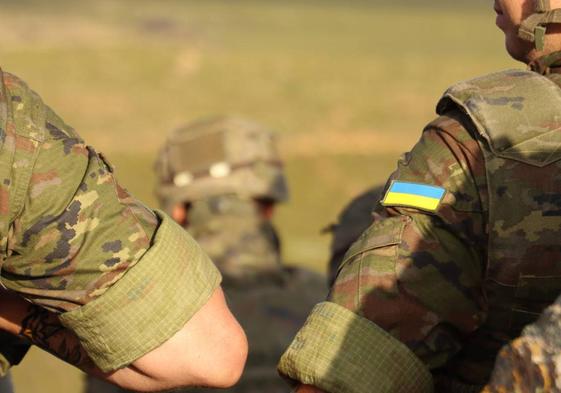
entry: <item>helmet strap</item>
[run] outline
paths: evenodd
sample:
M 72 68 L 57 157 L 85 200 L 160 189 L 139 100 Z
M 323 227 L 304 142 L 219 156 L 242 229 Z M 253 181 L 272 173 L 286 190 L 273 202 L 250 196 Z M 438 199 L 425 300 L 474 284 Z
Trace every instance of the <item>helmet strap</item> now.
M 538 50 L 543 50 L 545 45 L 545 38 L 547 26 L 549 24 L 556 24 L 561 23 L 561 9 L 551 9 L 550 0 L 535 0 L 535 12 L 523 21 L 522 22 L 517 35 L 522 39 L 529 42 L 534 43 L 535 48 Z
M 558 51 L 545 55 L 535 60 L 529 64 L 529 68 L 533 71 L 538 73 L 544 75 L 551 73 L 551 69 L 561 67 L 561 51 Z

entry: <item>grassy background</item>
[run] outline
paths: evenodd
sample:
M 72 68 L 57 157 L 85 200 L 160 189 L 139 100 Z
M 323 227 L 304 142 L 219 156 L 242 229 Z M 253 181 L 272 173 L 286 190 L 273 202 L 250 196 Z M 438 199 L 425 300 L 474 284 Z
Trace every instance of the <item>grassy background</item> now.
M 0 0 L 1 67 L 24 78 L 49 104 L 91 144 L 108 155 L 117 168 L 118 178 L 135 194 L 154 206 L 152 164 L 158 147 L 172 128 L 198 117 L 224 113 L 239 114 L 275 128 L 279 133 L 292 194 L 290 203 L 280 208 L 276 220 L 283 237 L 285 260 L 323 271 L 330 238 L 319 235 L 320 229 L 333 221 L 341 207 L 354 195 L 376 183 L 383 182 L 394 167 L 396 158 L 416 141 L 424 124 L 433 118 L 436 100 L 450 83 L 494 70 L 515 66 L 504 54 L 501 34 L 494 25 L 494 15 L 488 0 L 367 0 L 166 0 L 78 1 Z M 35 350 L 23 364 L 13 370 L 18 393 L 80 392 L 80 373 Z

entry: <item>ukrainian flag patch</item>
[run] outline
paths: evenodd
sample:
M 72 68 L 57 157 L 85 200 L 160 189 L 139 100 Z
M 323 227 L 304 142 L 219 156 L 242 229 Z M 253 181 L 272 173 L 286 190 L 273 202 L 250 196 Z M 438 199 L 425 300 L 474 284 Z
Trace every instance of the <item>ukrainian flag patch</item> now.
M 393 181 L 381 203 L 385 206 L 397 206 L 410 207 L 435 212 L 438 208 L 446 192 L 444 188 L 440 187 L 416 183 L 397 181 Z

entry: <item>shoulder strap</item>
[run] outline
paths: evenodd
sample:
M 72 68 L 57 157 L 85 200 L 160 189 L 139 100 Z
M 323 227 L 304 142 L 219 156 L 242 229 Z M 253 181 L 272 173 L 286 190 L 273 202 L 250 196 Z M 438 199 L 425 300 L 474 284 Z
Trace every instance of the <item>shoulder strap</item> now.
M 482 137 L 486 139 L 492 152 L 499 157 L 521 161 L 531 165 L 542 167 L 561 159 L 561 107 L 561 90 L 558 85 L 546 77 L 530 71 L 507 70 L 456 84 L 446 91 L 437 106 L 437 113 L 443 114 L 454 108 L 459 108 L 468 114 Z

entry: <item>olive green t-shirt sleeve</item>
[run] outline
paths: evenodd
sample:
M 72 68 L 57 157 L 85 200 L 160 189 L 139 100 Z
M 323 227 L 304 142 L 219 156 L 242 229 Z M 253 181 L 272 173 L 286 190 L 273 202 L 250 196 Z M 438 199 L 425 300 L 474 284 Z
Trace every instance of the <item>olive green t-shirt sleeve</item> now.
M 220 275 L 212 263 L 190 236 L 163 213 L 155 213 L 133 197 L 115 180 L 112 167 L 103 156 L 77 138 L 68 136 L 54 118 L 48 125 L 51 135 L 43 141 L 29 146 L 36 151 L 31 155 L 33 163 L 20 170 L 12 188 L 15 214 L 8 237 L 8 256 L 3 262 L 1 276 L 4 285 L 37 305 L 59 314 L 63 324 L 77 334 L 92 360 L 104 371 L 112 370 L 126 365 L 163 343 L 182 327 L 206 302 L 220 281 Z M 33 168 L 26 177 L 27 168 Z
M 321 317 L 324 323 L 313 322 L 301 331 L 280 362 L 280 372 L 300 381 L 314 381 L 329 392 L 353 392 L 358 380 L 377 373 L 381 364 L 387 371 L 369 392 L 390 392 L 384 387 L 405 385 L 406 375 L 398 373 L 387 359 L 387 351 L 408 351 L 422 361 L 427 370 L 444 366 L 462 347 L 462 338 L 476 330 L 485 319 L 485 301 L 481 290 L 485 236 L 485 174 L 484 161 L 477 143 L 455 117 L 443 116 L 429 126 L 413 149 L 401 158 L 384 195 L 389 193 L 390 185 L 396 182 L 428 186 L 444 190 L 444 195 L 435 209 L 425 209 L 425 199 L 402 199 L 399 204 L 380 202 L 372 224 L 348 250 L 330 293 L 328 304 L 340 306 L 354 315 L 345 334 L 333 318 Z M 324 387 L 325 379 L 314 364 L 328 364 L 341 378 L 337 381 L 344 386 L 333 389 L 333 382 Z M 313 338 L 317 334 L 325 337 L 328 324 L 334 332 L 318 342 Z M 353 356 L 362 360 L 351 366 L 344 360 Z M 325 350 L 331 346 L 329 337 L 335 337 L 337 350 Z M 354 325 L 360 325 L 361 338 L 354 337 L 355 333 Z M 318 316 L 316 310 L 310 318 L 317 322 Z

